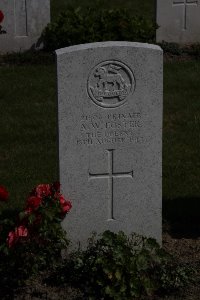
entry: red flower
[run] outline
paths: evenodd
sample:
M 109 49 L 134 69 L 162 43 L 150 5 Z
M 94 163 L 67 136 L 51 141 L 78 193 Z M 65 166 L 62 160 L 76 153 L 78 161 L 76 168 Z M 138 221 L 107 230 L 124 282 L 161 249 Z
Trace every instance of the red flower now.
M 15 229 L 15 233 L 16 237 L 27 237 L 28 235 L 28 229 L 24 226 L 22 225 L 20 226 Z
M 10 249 L 13 245 L 14 245 L 16 241 L 15 233 L 16 232 L 13 231 L 9 232 L 7 240 L 7 243 Z
M 66 201 L 62 194 L 59 194 L 59 200 L 61 205 L 63 205 Z
M 1 186 L 0 187 L 0 201 L 6 202 L 8 200 L 9 194 L 5 187 Z
M 7 243 L 10 249 L 19 239 L 19 238 L 23 237 L 27 237 L 28 235 L 28 229 L 24 226 L 22 225 L 18 227 L 13 231 L 9 232 L 7 240 Z
M 62 194 L 61 196 L 60 194 L 59 199 L 61 207 L 62 213 L 63 214 L 67 214 L 70 210 L 72 206 L 71 202 L 67 200 L 65 200 L 65 199 Z
M 32 211 L 37 209 L 40 205 L 42 201 L 42 198 L 34 196 L 32 196 L 28 198 L 27 201 L 27 206 L 25 210 L 27 213 L 31 213 Z
M 2 11 L 0 9 L 0 23 L 3 21 L 4 17 L 4 15 Z
M 70 210 L 72 206 L 70 201 L 66 201 L 65 203 L 61 205 L 62 209 L 62 213 L 67 214 Z
M 39 185 L 35 188 L 35 192 L 37 197 L 41 197 L 50 196 L 51 194 L 51 185 L 49 184 L 41 184 Z

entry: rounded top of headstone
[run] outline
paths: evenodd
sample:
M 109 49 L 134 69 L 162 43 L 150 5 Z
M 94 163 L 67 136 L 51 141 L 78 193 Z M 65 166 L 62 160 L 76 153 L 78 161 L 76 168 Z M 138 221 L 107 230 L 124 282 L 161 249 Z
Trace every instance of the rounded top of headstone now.
M 71 46 L 59 49 L 55 51 L 57 56 L 60 55 L 67 53 L 84 50 L 91 49 L 101 48 L 112 47 L 123 47 L 142 48 L 150 49 L 163 52 L 162 51 L 161 47 L 153 44 L 143 43 L 134 42 L 118 41 L 107 41 L 105 42 L 100 42 L 83 44 Z

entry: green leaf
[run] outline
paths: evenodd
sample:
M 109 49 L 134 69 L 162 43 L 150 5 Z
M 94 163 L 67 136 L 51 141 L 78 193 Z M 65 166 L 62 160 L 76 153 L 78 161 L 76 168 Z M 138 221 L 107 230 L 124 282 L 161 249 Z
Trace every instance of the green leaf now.
M 121 272 L 119 271 L 121 270 L 117 270 L 115 273 L 115 276 L 117 280 L 121 280 L 122 276 Z

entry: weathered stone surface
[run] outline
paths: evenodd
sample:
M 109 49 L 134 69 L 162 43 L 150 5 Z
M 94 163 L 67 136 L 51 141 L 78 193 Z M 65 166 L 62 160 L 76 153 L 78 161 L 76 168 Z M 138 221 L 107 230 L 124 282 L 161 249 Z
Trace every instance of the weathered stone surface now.
M 159 27 L 157 31 L 157 42 L 161 42 L 163 41 L 170 42 L 174 42 L 182 44 L 200 42 L 200 0 L 157 0 L 157 23 Z
M 6 33 L 0 35 L 0 53 L 15 52 L 27 50 L 31 48 L 36 48 L 40 46 L 38 40 L 42 32 L 45 27 L 50 21 L 50 0 L 0 0 L 0 9 L 4 15 L 4 19 L 1 25 Z
M 83 246 L 93 230 L 99 233 L 107 229 L 117 232 L 121 230 L 128 234 L 134 232 L 155 238 L 161 243 L 161 216 L 162 184 L 161 180 L 162 164 L 162 51 L 159 46 L 145 44 L 125 42 L 104 42 L 74 46 L 57 50 L 58 111 L 59 131 L 59 152 L 60 180 L 63 194 L 68 196 L 72 202 L 73 208 L 63 223 L 74 245 L 78 245 L 79 240 Z

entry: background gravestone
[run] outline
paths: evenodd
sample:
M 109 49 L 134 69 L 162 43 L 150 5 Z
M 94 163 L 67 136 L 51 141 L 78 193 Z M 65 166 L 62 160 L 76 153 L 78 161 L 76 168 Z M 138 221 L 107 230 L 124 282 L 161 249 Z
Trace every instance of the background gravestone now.
M 39 45 L 37 45 L 38 40 L 42 32 L 45 27 L 50 21 L 50 0 L 0 0 L 0 9 L 4 15 L 4 19 L 1 24 L 3 28 L 6 33 L 0 35 L 0 52 L 5 53 L 5 52 L 20 51 L 26 50 L 32 47 L 36 49 Z
M 73 208 L 63 224 L 74 244 L 80 241 L 83 245 L 93 230 L 99 233 L 107 229 L 117 232 L 121 230 L 128 234 L 134 232 L 155 238 L 161 243 L 161 216 L 162 186 L 161 182 L 162 148 L 162 50 L 157 46 L 145 44 L 124 42 L 106 42 L 74 46 L 57 50 L 58 109 L 59 129 L 59 152 L 60 180 L 63 194 L 68 196 L 72 202 Z
M 157 0 L 157 23 L 159 27 L 157 31 L 157 42 L 161 42 L 163 41 L 170 42 L 174 42 L 182 44 L 187 43 L 191 43 L 200 42 L 200 0 Z

